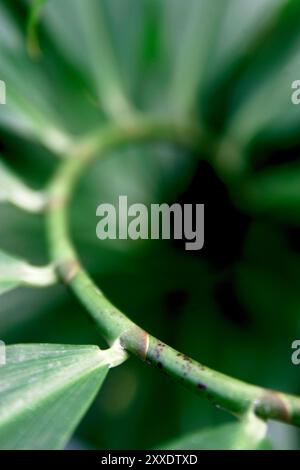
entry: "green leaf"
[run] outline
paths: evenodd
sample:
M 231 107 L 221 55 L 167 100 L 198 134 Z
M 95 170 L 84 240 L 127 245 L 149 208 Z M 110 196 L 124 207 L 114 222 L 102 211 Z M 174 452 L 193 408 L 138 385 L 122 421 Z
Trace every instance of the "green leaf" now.
M 0 202 L 5 201 L 9 202 L 20 208 L 30 212 L 40 212 L 45 206 L 46 202 L 46 198 L 44 194 L 40 192 L 31 189 L 24 185 L 22 181 L 0 160 Z
M 56 153 L 61 153 L 67 151 L 71 145 L 70 132 L 65 128 L 65 124 L 62 120 L 57 106 L 53 104 L 53 83 L 45 70 L 45 65 L 35 63 L 29 59 L 21 33 L 12 17 L 1 3 L 0 8 L 0 21 L 2 30 L 0 34 L 0 77 L 6 84 L 6 104 L 0 107 L 0 125 L 17 133 L 36 140 L 42 143 Z
M 220 32 L 218 38 L 214 63 L 210 64 L 217 70 L 213 70 L 214 75 L 219 75 L 218 80 L 229 80 L 234 78 L 231 74 L 232 70 L 231 67 L 236 67 L 238 63 L 240 65 L 249 60 L 261 45 L 273 34 L 274 30 L 281 18 L 281 14 L 287 3 L 280 0 L 262 0 L 250 2 L 240 2 L 240 0 L 231 0 L 228 4 L 223 16 Z
M 290 373 L 290 377 L 295 378 L 292 363 L 290 368 L 284 366 L 284 354 L 286 344 L 298 325 L 300 304 L 299 289 L 300 256 L 289 244 L 288 239 L 280 224 L 265 220 L 255 221 L 250 227 L 245 241 L 241 260 L 237 263 L 234 275 L 235 292 L 239 303 L 248 313 L 251 319 L 251 323 L 263 338 L 271 333 L 275 346 L 267 351 L 263 350 L 263 360 L 255 359 L 262 369 L 263 378 L 259 379 L 264 380 L 272 387 L 276 386 L 275 382 L 270 381 L 267 376 L 272 374 L 267 365 L 272 358 L 278 365 L 278 371 L 273 373 L 280 384 L 279 370 L 281 370 L 281 383 L 287 383 L 287 377 L 282 375 Z M 270 327 L 270 318 L 272 318 L 272 326 Z M 256 375 L 259 370 L 257 366 Z M 282 360 L 281 368 L 279 366 Z
M 109 366 L 105 351 L 101 351 L 97 346 L 42 345 L 15 345 L 6 347 L 6 364 L 0 367 L 0 449 L 10 450 L 15 449 L 21 450 L 60 449 L 64 448 L 80 420 L 87 410 L 104 380 L 108 371 Z
M 56 282 L 56 277 L 52 266 L 40 267 L 36 267 L 32 266 L 26 262 L 8 254 L 0 250 L 0 295 L 22 285 L 27 285 L 39 287 L 43 287 L 51 285 Z
M 299 215 L 300 203 L 300 168 L 299 163 L 291 163 L 283 166 L 271 168 L 260 172 L 257 174 L 248 178 L 239 185 L 237 196 L 240 204 L 249 210 L 258 213 L 271 214 L 277 217 L 281 220 L 295 223 L 299 223 L 300 219 Z
M 162 449 L 175 450 L 179 449 L 184 450 L 258 450 L 271 448 L 270 444 L 265 437 L 267 428 L 266 423 L 252 414 L 245 419 L 239 422 L 231 423 L 211 428 L 185 436 L 179 439 L 164 445 Z
M 283 133 L 287 132 L 287 126 L 295 127 L 299 122 L 299 107 L 292 104 L 291 100 L 292 90 L 291 85 L 298 76 L 300 60 L 299 51 L 299 24 L 300 6 L 298 0 L 286 0 L 288 1 L 279 3 L 278 7 L 274 6 L 276 15 L 273 22 L 270 26 L 272 33 L 269 38 L 260 44 L 259 50 L 257 50 L 253 61 L 238 82 L 234 84 L 228 118 L 228 133 L 242 145 L 247 146 L 254 138 L 261 138 L 273 128 L 281 129 Z
M 27 45 L 30 55 L 34 57 L 35 56 L 39 55 L 40 50 L 39 47 L 37 31 L 38 24 L 42 9 L 47 0 L 33 0 L 29 18 L 27 28 L 27 35 L 28 33 L 27 41 Z
M 119 119 L 125 115 L 131 114 L 131 107 L 126 96 L 120 71 L 110 33 L 103 3 L 96 0 L 67 0 L 63 2 L 55 0 L 45 6 L 45 25 L 59 48 L 63 50 L 67 58 L 75 63 L 88 77 L 100 103 L 100 107 L 104 109 L 113 119 Z M 82 45 L 78 48 L 78 40 Z
M 217 1 L 205 0 L 190 0 L 187 10 L 187 17 L 185 21 L 178 32 L 181 40 L 178 44 L 178 49 L 174 63 L 173 79 L 170 85 L 170 92 L 169 97 L 170 105 L 179 117 L 190 111 L 198 96 L 198 92 L 201 88 L 208 68 L 208 64 L 218 36 L 219 27 L 225 10 L 228 6 L 228 0 Z M 168 8 L 174 9 L 174 2 L 168 1 Z

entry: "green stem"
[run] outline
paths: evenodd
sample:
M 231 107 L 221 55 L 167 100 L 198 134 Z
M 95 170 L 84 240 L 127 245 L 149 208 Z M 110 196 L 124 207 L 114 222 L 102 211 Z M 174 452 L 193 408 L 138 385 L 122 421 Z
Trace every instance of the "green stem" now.
M 68 227 L 68 206 L 77 183 L 82 174 L 90 163 L 110 150 L 123 143 L 162 139 L 174 141 L 178 144 L 209 153 L 215 148 L 209 137 L 194 126 L 179 127 L 171 124 L 154 122 L 143 118 L 129 128 L 123 127 L 109 126 L 87 140 L 83 145 L 79 146 L 76 155 L 62 163 L 49 188 L 51 202 L 48 213 L 48 232 L 51 255 L 59 276 L 70 288 L 92 316 L 103 337 L 111 344 L 118 340 L 124 349 L 176 379 L 221 407 L 236 415 L 242 415 L 252 408 L 260 417 L 276 419 L 300 426 L 300 399 L 298 398 L 248 384 L 212 370 L 182 354 L 150 335 L 121 312 L 106 298 L 81 265 L 71 240 Z

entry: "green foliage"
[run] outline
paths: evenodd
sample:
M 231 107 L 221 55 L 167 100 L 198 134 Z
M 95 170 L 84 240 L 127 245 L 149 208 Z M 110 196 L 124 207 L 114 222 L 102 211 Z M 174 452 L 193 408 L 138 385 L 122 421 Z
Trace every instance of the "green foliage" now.
M 221 371 L 251 382 L 300 394 L 299 374 L 290 361 L 290 344 L 299 332 L 299 156 L 299 107 L 291 105 L 291 82 L 299 77 L 300 6 L 298 0 L 94 0 L 2 1 L 0 7 L 0 79 L 7 82 L 7 105 L 0 107 L 1 152 L 0 173 L 0 249 L 0 295 L 0 331 L 0 338 L 9 343 L 29 342 L 98 344 L 98 332 L 82 314 L 82 308 L 62 287 L 36 292 L 13 288 L 31 285 L 45 286 L 55 282 L 44 237 L 44 222 L 41 215 L 23 215 L 18 209 L 39 213 L 47 209 L 47 193 L 29 189 L 48 182 L 60 158 L 74 158 L 76 151 L 86 149 L 90 135 L 98 135 L 112 121 L 129 131 L 144 113 L 154 119 L 200 127 L 209 137 L 211 153 L 198 155 L 160 139 L 149 142 L 123 144 L 92 165 L 79 183 L 71 203 L 70 220 L 72 238 L 85 267 L 115 305 L 148 330 L 175 347 Z M 168 440 L 167 448 L 256 448 L 265 445 L 254 429 L 250 437 L 243 423 L 224 424 L 221 412 L 133 360 L 114 371 L 101 395 L 95 396 L 107 372 L 96 347 L 38 346 L 8 346 L 7 351 L 8 364 L 0 367 L 0 448 L 63 448 L 95 397 L 94 406 L 77 431 L 77 437 L 89 446 L 115 448 L 153 447 Z M 120 194 L 127 194 L 131 202 L 169 202 L 184 199 L 184 195 L 205 203 L 212 218 L 221 212 L 227 222 L 208 226 L 205 249 L 198 258 L 188 256 L 178 247 L 164 243 L 116 241 L 99 244 L 95 236 L 95 208 L 99 201 L 114 202 Z M 286 447 L 299 448 L 299 435 L 282 427 L 282 435 L 292 435 Z M 199 163 L 198 156 L 212 163 L 213 175 Z M 170 443 L 170 436 L 188 435 Z M 189 436 L 190 429 L 200 430 Z M 218 197 L 217 207 L 211 200 Z
M 76 426 L 85 413 L 100 387 L 108 371 L 108 364 L 103 354 L 98 347 L 86 346 L 40 345 L 17 345 L 8 347 L 6 353 L 7 364 L 1 366 L 0 385 L 0 449 L 60 449 L 64 448 Z
M 56 276 L 53 267 L 41 267 L 43 268 L 33 267 L 24 261 L 0 251 L 0 295 L 21 285 L 39 286 L 44 287 L 56 283 Z
M 46 199 L 43 194 L 32 190 L 28 188 L 15 176 L 13 172 L 8 169 L 4 163 L 0 161 L 0 202 L 9 202 L 21 208 L 31 212 L 37 212 L 41 211 L 45 207 Z
M 271 449 L 271 445 L 265 437 L 266 429 L 266 424 L 253 416 L 241 422 L 227 424 L 208 429 L 185 436 L 173 442 L 167 443 L 164 447 L 165 449 L 178 450 L 246 450 L 262 450 Z

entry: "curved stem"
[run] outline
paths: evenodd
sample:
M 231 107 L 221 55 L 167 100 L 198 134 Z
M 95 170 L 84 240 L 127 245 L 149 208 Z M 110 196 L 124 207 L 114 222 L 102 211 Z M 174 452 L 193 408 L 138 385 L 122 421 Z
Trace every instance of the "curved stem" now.
M 92 316 L 103 337 L 111 344 L 118 340 L 124 349 L 176 379 L 182 383 L 235 415 L 242 415 L 252 408 L 259 416 L 288 422 L 300 426 L 300 402 L 299 398 L 251 385 L 212 370 L 193 360 L 150 335 L 122 313 L 106 298 L 81 265 L 71 240 L 68 228 L 68 205 L 78 180 L 89 163 L 95 158 L 123 143 L 151 139 L 166 139 L 194 149 L 207 150 L 209 146 L 213 147 L 207 135 L 192 126 L 180 128 L 176 125 L 154 122 L 144 118 L 129 128 L 110 126 L 102 130 L 79 147 L 76 155 L 62 163 L 49 188 L 51 201 L 48 213 L 48 234 L 52 260 L 60 277 L 70 288 Z

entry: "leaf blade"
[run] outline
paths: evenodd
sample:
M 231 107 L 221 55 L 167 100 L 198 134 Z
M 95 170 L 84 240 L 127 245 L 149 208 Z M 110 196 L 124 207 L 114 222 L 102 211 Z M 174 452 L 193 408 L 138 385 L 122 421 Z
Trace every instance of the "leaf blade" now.
M 33 266 L 22 260 L 0 250 L 0 295 L 19 286 L 24 285 L 38 287 L 46 287 L 56 283 L 56 275 L 53 266 L 37 267 Z
M 100 103 L 100 107 L 112 118 L 118 120 L 133 115 L 132 105 L 126 95 L 118 61 L 107 20 L 103 3 L 96 0 L 90 0 L 86 3 L 81 0 L 67 0 L 63 2 L 55 1 L 45 5 L 45 26 L 60 49 L 79 67 L 83 70 Z M 77 46 L 79 36 L 82 43 L 81 49 Z M 61 21 L 70 14 L 71 21 Z
M 105 361 L 105 355 L 97 346 L 27 345 L 16 345 L 7 347 L 7 364 L 1 367 L 0 384 L 0 449 L 62 449 L 66 444 L 78 423 L 88 408 L 102 384 L 107 374 L 109 366 Z
M 265 437 L 267 428 L 265 422 L 251 414 L 248 418 L 239 422 L 229 423 L 193 433 L 173 441 L 163 446 L 163 449 L 174 450 L 182 449 L 183 450 L 256 450 L 270 448 L 270 445 Z
M 9 202 L 18 207 L 24 210 L 34 213 L 42 211 L 45 207 L 47 200 L 46 195 L 41 192 L 33 190 L 25 185 L 4 163 L 4 162 L 0 160 L 0 202 Z

